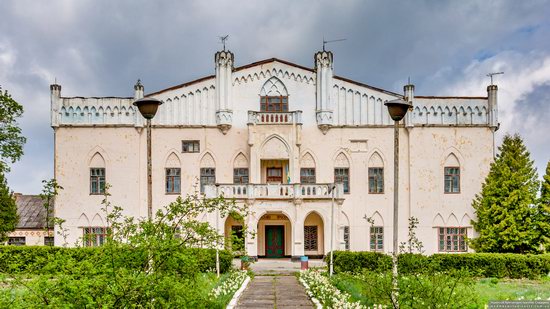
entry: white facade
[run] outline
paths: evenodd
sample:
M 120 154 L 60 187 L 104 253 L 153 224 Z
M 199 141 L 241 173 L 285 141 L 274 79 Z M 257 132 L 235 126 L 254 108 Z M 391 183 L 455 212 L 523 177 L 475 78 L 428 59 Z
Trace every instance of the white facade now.
M 418 235 L 428 253 L 439 252 L 439 227 L 466 228 L 468 238 L 473 236 L 470 220 L 474 216 L 471 203 L 489 169 L 493 156 L 493 133 L 498 128 L 497 111 L 497 86 L 488 86 L 488 97 L 423 97 L 414 95 L 414 86 L 406 85 L 404 96 L 333 75 L 332 52 L 317 52 L 313 69 L 276 59 L 270 59 L 235 68 L 232 52 L 216 52 L 214 75 L 146 95 L 164 101 L 153 121 L 152 142 L 153 190 L 153 208 L 161 207 L 175 200 L 178 194 L 166 193 L 166 168 L 179 168 L 181 172 L 181 196 L 193 192 L 202 168 L 214 168 L 216 186 L 206 186 L 206 195 L 223 194 L 251 207 L 253 214 L 247 224 L 257 231 L 257 237 L 245 240 L 249 256 L 265 256 L 280 232 L 283 240 L 282 248 L 285 256 L 322 255 L 331 250 L 331 226 L 334 226 L 334 249 L 371 250 L 371 225 L 364 217 L 373 218 L 375 227 L 382 227 L 383 251 L 391 252 L 393 196 L 393 123 L 383 102 L 399 98 L 408 99 L 413 105 L 400 130 L 399 241 L 407 239 L 407 219 L 412 216 L 419 219 Z M 90 194 L 90 168 L 104 168 L 106 182 L 111 185 L 112 202 L 123 207 L 127 215 L 146 217 L 147 212 L 146 155 L 146 137 L 143 118 L 131 103 L 143 96 L 143 86 L 137 83 L 133 98 L 61 98 L 61 85 L 51 85 L 51 122 L 55 132 L 55 177 L 64 188 L 56 200 L 56 215 L 66 220 L 70 244 L 77 242 L 86 227 L 105 227 L 105 219 L 100 210 L 101 195 Z M 260 112 L 261 98 L 275 96 L 288 99 L 288 111 Z M 331 195 L 328 191 L 335 179 L 335 169 L 348 172 L 350 191 L 344 194 L 344 185 L 338 184 L 335 191 L 334 215 L 331 214 Z M 445 167 L 459 168 L 459 193 L 445 193 Z M 383 193 L 369 193 L 369 168 L 383 168 Z M 315 168 L 315 184 L 300 184 L 302 168 Z M 248 169 L 248 184 L 233 184 L 235 168 Z M 200 152 L 182 153 L 182 141 L 198 141 Z M 228 233 L 236 223 L 221 218 L 218 228 Z M 280 174 L 281 181 L 268 182 L 268 173 Z M 212 214 L 203 218 L 214 225 L 216 221 Z M 63 240 L 56 236 L 56 246 Z

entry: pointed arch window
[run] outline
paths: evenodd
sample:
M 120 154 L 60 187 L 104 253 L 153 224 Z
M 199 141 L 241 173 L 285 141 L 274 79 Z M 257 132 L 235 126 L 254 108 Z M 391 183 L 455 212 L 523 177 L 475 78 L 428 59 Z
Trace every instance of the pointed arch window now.
M 286 88 L 284 84 L 276 77 L 272 77 L 266 81 L 261 90 L 260 95 L 260 111 L 265 112 L 288 112 L 288 93 Z

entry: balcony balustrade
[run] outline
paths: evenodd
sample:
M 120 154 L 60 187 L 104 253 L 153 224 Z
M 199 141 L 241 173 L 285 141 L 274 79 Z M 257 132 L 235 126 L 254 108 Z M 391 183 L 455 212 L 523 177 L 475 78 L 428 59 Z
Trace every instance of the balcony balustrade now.
M 209 185 L 205 186 L 205 191 L 206 197 L 213 198 L 211 197 L 223 196 L 227 198 L 244 199 L 275 199 L 279 200 L 298 199 L 332 199 L 330 189 L 334 184 L 219 184 L 217 185 Z M 334 199 L 343 199 L 343 185 L 339 183 L 335 184 Z
M 282 112 L 266 112 L 248 111 L 248 124 L 260 124 L 258 125 L 267 124 L 275 124 L 279 125 L 284 124 L 302 124 L 302 111 Z

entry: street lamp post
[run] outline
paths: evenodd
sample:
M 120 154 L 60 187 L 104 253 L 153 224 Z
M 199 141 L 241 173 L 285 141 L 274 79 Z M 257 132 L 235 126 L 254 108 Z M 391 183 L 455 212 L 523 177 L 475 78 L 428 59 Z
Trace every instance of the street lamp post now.
M 408 110 L 412 105 L 408 102 L 401 99 L 396 99 L 385 103 L 383 103 L 387 106 L 389 114 L 394 121 L 394 194 L 393 217 L 393 243 L 392 266 L 392 283 L 393 287 L 391 297 L 395 308 L 399 308 L 398 299 L 398 284 L 397 280 L 398 272 L 397 266 L 398 262 L 398 204 L 399 177 L 399 121 L 401 121 L 406 114 Z
M 151 121 L 154 117 L 159 107 L 163 102 L 159 100 L 152 98 L 143 98 L 136 101 L 132 104 L 138 108 L 142 116 L 146 119 L 147 141 L 147 193 L 148 219 L 152 221 L 152 164 L 151 159 L 152 155 L 151 144 Z

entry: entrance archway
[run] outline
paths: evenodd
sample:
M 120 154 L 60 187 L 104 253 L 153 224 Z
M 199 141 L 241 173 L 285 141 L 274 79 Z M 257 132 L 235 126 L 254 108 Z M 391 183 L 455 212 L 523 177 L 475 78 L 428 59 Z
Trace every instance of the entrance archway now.
M 292 253 L 291 251 L 292 247 L 292 227 L 289 219 L 284 213 L 267 213 L 262 216 L 258 222 L 257 236 L 258 244 L 258 257 L 275 258 L 290 257 Z
M 242 219 L 240 215 L 235 213 L 236 214 L 230 214 L 225 221 L 224 230 L 225 240 L 225 244 L 226 248 L 231 249 L 234 251 L 243 251 L 244 253 L 244 248 L 245 242 L 243 230 L 243 223 Z
M 308 256 L 324 256 L 324 223 L 321 217 L 318 213 L 313 211 L 305 218 L 304 223 L 304 254 Z

